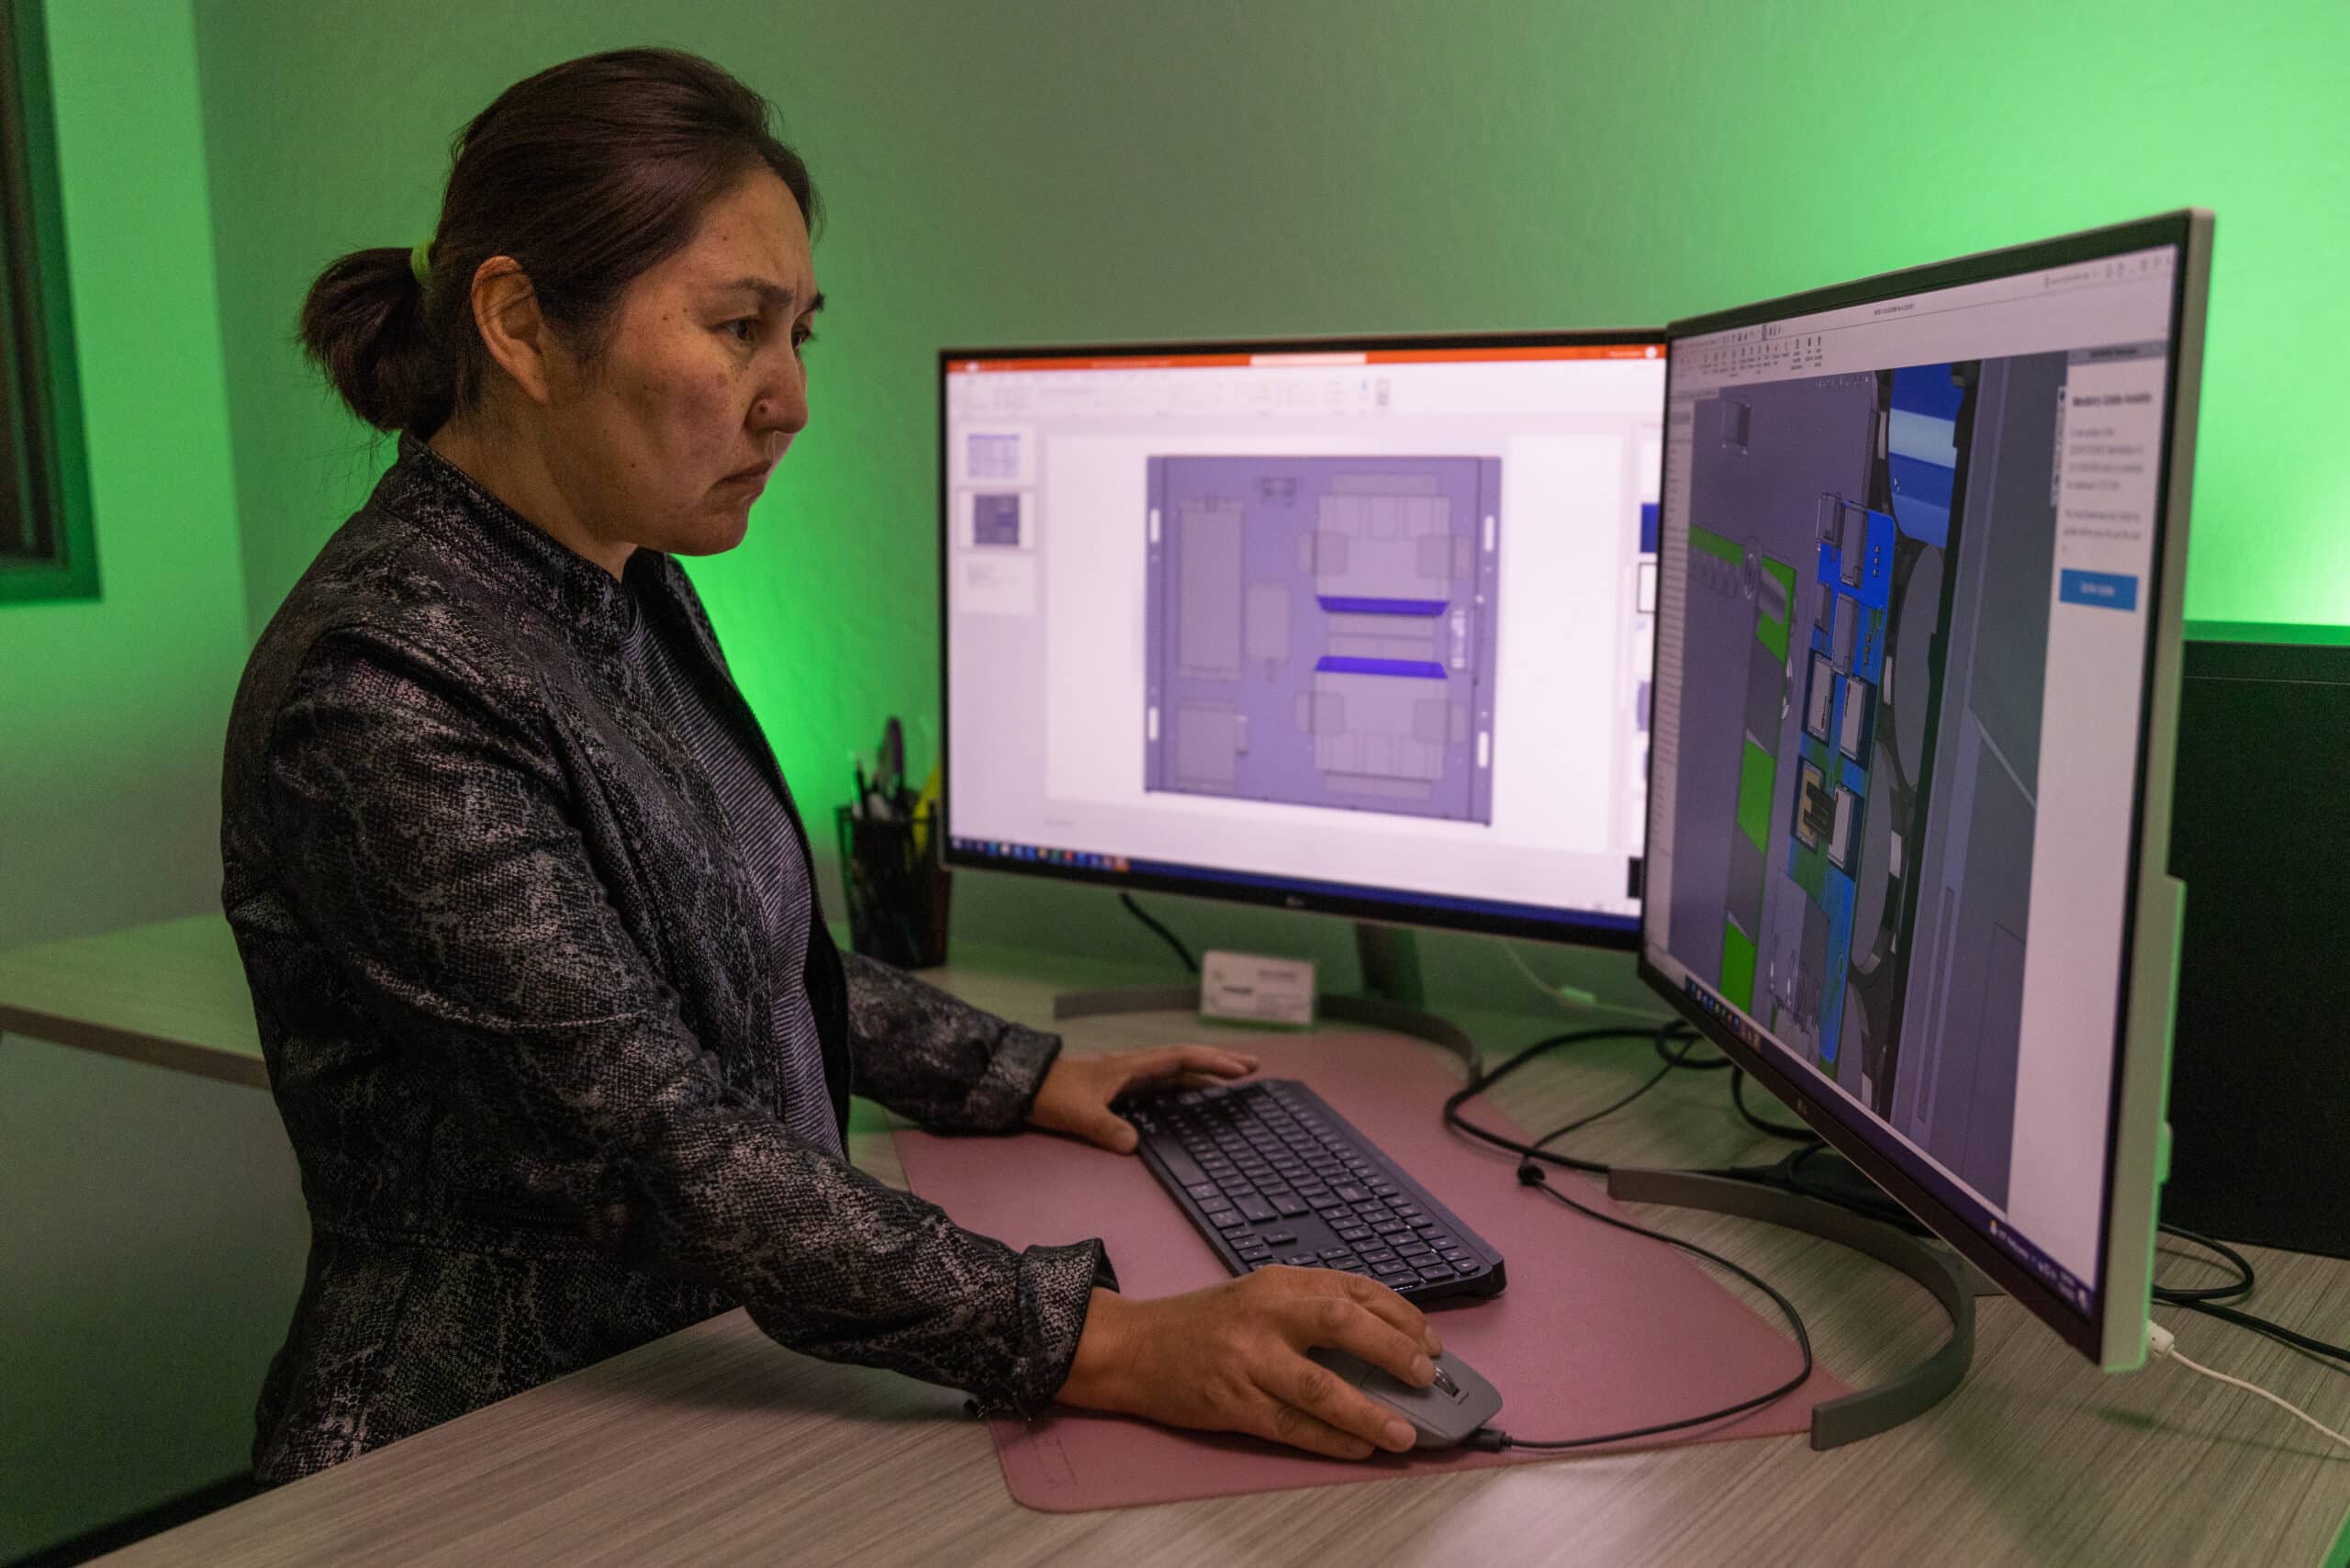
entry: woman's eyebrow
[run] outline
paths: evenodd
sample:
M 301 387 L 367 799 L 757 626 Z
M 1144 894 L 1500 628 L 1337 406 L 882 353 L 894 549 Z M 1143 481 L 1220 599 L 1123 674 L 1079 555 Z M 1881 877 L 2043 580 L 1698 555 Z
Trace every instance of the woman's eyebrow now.
M 719 286 L 715 293 L 746 293 L 757 297 L 763 304 L 785 314 L 792 314 L 798 296 L 793 289 L 761 277 L 744 276 Z M 809 314 L 823 308 L 824 297 L 821 291 L 814 295 L 805 308 Z

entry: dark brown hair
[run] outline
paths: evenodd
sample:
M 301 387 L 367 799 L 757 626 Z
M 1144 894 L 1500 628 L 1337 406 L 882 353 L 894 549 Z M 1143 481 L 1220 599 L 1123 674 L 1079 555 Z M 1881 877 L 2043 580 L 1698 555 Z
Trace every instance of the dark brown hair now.
M 408 247 L 367 249 L 338 258 L 314 282 L 300 315 L 299 340 L 358 417 L 379 429 L 428 437 L 453 415 L 476 409 L 491 362 L 471 314 L 470 284 L 481 263 L 494 255 L 512 256 L 531 280 L 540 310 L 575 354 L 591 364 L 607 344 L 615 309 L 630 281 L 686 246 L 708 207 L 762 164 L 784 181 L 813 230 L 817 205 L 805 162 L 770 130 L 771 104 L 719 66 L 682 50 L 636 48 L 584 57 L 550 68 L 507 89 L 458 135 L 438 228 L 430 246 L 430 283 L 418 283 Z

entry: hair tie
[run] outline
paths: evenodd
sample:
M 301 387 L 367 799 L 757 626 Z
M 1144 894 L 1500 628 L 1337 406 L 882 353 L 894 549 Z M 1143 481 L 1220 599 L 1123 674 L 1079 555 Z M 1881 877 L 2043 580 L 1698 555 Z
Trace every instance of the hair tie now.
M 409 252 L 412 274 L 420 288 L 429 286 L 431 273 L 429 252 L 432 241 L 429 240 L 414 245 Z

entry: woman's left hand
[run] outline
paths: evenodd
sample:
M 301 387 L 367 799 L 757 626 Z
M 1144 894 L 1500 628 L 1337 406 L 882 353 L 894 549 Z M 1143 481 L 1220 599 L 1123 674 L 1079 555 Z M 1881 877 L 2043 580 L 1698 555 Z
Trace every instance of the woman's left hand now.
M 1132 1153 L 1139 1143 L 1136 1130 L 1109 1107 L 1117 1095 L 1137 1089 L 1193 1087 L 1244 1076 L 1257 1069 L 1257 1058 L 1242 1053 L 1206 1046 L 1179 1046 L 1097 1055 L 1060 1055 L 1047 1070 L 1028 1116 L 1029 1126 L 1078 1137 L 1121 1154 Z

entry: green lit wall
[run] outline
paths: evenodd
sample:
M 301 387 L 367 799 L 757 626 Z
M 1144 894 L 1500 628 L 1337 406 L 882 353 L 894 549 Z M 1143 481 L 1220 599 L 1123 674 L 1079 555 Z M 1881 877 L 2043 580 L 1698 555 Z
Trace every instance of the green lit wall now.
M 614 0 L 489 6 L 461 0 L 341 10 L 330 28 L 305 0 L 197 0 L 252 619 L 256 628 L 375 469 L 287 346 L 305 281 L 341 249 L 418 239 L 431 220 L 449 134 L 506 83 L 551 61 L 626 41 L 676 41 L 721 60 L 778 100 L 832 206 L 819 272 L 835 304 L 816 351 L 815 419 L 738 552 L 697 572 L 789 770 L 816 802 L 842 795 L 843 756 L 883 711 L 934 704 L 931 350 L 944 342 L 1640 322 L 2195 202 L 2221 214 L 2188 615 L 2202 621 L 2350 622 L 2350 461 L 2333 434 L 2350 299 L 2334 274 L 2350 247 L 2350 117 L 2340 112 L 2339 61 L 2350 55 L 2350 9 L 2336 4 L 1975 5 L 1914 9 L 1837 1 L 1738 6 L 1281 3 L 776 6 L 768 0 L 708 0 L 662 16 Z
M 215 297 L 193 24 L 186 0 L 53 0 L 48 10 L 65 228 L 103 599 L 0 605 L 0 946 L 218 909 L 218 771 L 225 719 L 246 648 L 237 521 Z M 0 1562 L 236 1472 L 250 1444 L 252 1397 L 299 1284 L 305 1226 L 291 1158 L 266 1095 L 9 1035 L 0 1040 Z
M 803 5 L 710 0 L 656 14 L 621 0 L 339 8 L 330 28 L 305 0 L 196 0 L 252 632 L 384 463 L 306 371 L 289 342 L 294 311 L 317 268 L 344 249 L 420 239 L 434 218 L 450 135 L 509 82 L 562 58 L 628 42 L 676 42 L 723 62 L 778 101 L 831 207 L 818 271 L 834 302 L 814 353 L 813 418 L 736 552 L 695 568 L 741 678 L 804 802 L 823 812 L 846 797 L 846 753 L 869 744 L 880 714 L 935 711 L 934 352 L 944 343 L 1645 322 L 2198 202 L 2221 214 L 2188 615 L 2210 622 L 2350 623 L 2350 460 L 2333 435 L 2350 300 L 2333 271 L 2350 248 L 2350 117 L 2340 114 L 2336 62 L 2350 54 L 2350 8 L 2330 0 L 2210 9 L 2187 0 L 1905 8 L 1841 0 L 1701 7 L 1626 0 L 1511 4 L 1360 0 Z M 993 876 L 961 879 L 957 926 L 1067 947 L 1151 948 L 1095 895 Z M 1337 941 L 1202 907 L 1217 940 Z

